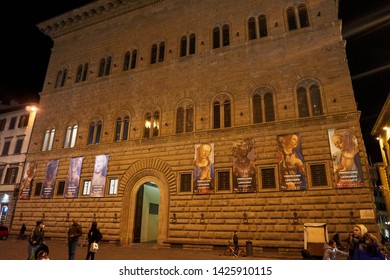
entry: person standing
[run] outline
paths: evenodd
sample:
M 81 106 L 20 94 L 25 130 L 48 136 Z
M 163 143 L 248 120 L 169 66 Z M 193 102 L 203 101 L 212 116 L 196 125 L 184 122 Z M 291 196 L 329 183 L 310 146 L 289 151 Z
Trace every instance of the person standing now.
M 43 221 L 38 221 L 37 220 L 36 225 L 28 239 L 28 259 L 32 259 L 31 260 L 35 259 L 35 252 L 38 247 L 45 242 L 44 231 L 44 226 L 45 226 Z
M 233 239 L 234 249 L 234 256 L 237 257 L 238 255 L 239 247 L 238 242 L 238 238 L 237 231 L 234 231 Z
M 355 224 L 353 230 L 353 234 L 350 238 L 349 243 L 349 259 L 354 260 L 384 260 L 385 256 L 377 250 L 379 249 L 377 238 L 373 235 L 369 233 L 366 227 L 362 224 Z
M 324 244 L 324 251 L 323 260 L 335 260 L 337 256 L 343 256 L 348 257 L 348 252 L 346 252 L 342 251 L 337 248 L 337 243 L 333 240 L 329 240 L 329 242 Z
M 79 224 L 77 220 L 73 219 L 72 225 L 69 227 L 67 235 L 68 235 L 68 259 L 71 260 L 75 260 L 76 254 L 76 248 L 78 244 L 78 240 L 79 238 L 82 234 L 82 228 L 80 224 Z
M 97 222 L 93 221 L 88 233 L 88 244 L 87 251 L 86 260 L 94 260 L 95 258 L 95 252 L 91 251 L 91 244 L 95 242 L 95 243 L 99 243 L 99 242 L 103 237 L 100 231 L 97 227 Z
M 25 235 L 26 228 L 25 223 L 23 223 L 21 229 L 20 228 L 20 233 L 18 239 L 24 239 Z

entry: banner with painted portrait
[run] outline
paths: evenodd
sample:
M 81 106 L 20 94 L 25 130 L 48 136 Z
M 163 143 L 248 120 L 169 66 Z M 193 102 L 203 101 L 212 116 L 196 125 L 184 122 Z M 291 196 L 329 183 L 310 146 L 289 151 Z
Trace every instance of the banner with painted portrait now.
M 53 196 L 55 185 L 59 160 L 50 160 L 47 165 L 46 172 L 45 181 L 44 179 L 42 194 L 42 198 L 52 198 Z
M 233 162 L 232 160 L 233 168 L 233 187 L 235 192 L 256 192 L 256 176 L 255 157 L 254 140 L 251 138 L 247 138 L 239 140 L 233 142 L 233 150 L 232 148 L 233 156 Z
M 277 136 L 277 156 L 279 172 L 280 182 L 280 186 L 282 190 L 306 190 L 307 186 L 307 180 L 302 151 L 300 133 L 292 133 L 289 134 Z
M 91 183 L 91 191 L 90 196 L 93 197 L 104 197 L 106 180 L 107 171 L 109 158 L 109 155 L 103 155 L 97 155 L 95 158 L 94 170 Z
M 78 197 L 79 186 L 81 170 L 82 167 L 83 157 L 75 157 L 70 159 L 70 164 L 68 172 L 68 176 L 66 181 L 65 184 L 65 197 L 68 198 L 74 198 Z
M 336 185 L 338 188 L 353 187 L 364 187 L 364 181 L 357 140 L 353 127 L 346 129 L 328 129 L 328 133 L 333 165 L 333 170 L 336 181 Z
M 209 194 L 214 192 L 214 144 L 205 143 L 203 144 L 196 144 L 195 147 L 194 172 L 195 181 L 194 184 L 194 193 L 199 194 Z
M 19 194 L 19 199 L 28 199 L 30 198 L 31 190 L 36 171 L 37 166 L 35 162 L 26 162 L 22 180 L 20 187 Z

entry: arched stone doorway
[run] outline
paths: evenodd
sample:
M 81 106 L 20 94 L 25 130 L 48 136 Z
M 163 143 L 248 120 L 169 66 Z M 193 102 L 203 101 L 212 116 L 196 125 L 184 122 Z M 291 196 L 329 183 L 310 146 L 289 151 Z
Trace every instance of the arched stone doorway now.
M 119 236 L 121 245 L 125 245 L 136 242 L 142 242 L 141 236 L 139 240 L 135 239 L 135 230 L 136 212 L 139 190 L 152 182 L 158 187 L 159 195 L 159 200 L 157 220 L 157 238 L 156 243 L 162 246 L 168 235 L 169 211 L 169 205 L 170 195 L 176 192 L 176 177 L 168 165 L 164 162 L 158 159 L 147 159 L 134 163 L 124 175 L 118 190 L 118 194 L 123 194 L 123 199 L 122 210 L 120 220 L 120 227 Z
M 141 243 L 145 242 L 152 243 L 156 243 L 158 238 L 158 219 L 160 200 L 160 192 L 158 186 L 153 182 L 149 182 L 144 184 L 138 189 L 137 196 L 135 211 L 134 224 L 134 230 L 133 243 Z

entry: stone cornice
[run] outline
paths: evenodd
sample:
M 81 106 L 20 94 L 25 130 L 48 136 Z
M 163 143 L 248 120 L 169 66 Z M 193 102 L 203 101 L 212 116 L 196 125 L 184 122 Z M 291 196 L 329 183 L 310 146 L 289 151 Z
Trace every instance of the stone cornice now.
M 133 12 L 142 8 L 156 4 L 166 0 L 98 0 L 91 3 L 58 16 L 37 24 L 37 26 L 42 33 L 54 39 L 61 36 L 68 34 L 87 27 L 110 19 L 127 13 Z

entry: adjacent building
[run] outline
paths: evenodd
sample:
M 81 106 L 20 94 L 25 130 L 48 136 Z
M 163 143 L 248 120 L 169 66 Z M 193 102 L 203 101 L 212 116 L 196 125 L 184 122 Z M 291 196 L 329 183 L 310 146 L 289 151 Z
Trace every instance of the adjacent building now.
M 343 25 L 338 17 L 338 1 L 301 0 L 193 1 L 162 0 L 115 1 L 99 0 L 38 24 L 40 30 L 55 41 L 40 98 L 40 105 L 26 162 L 35 166 L 33 183 L 17 202 L 16 212 L 15 230 L 23 222 L 32 227 L 39 218 L 46 221 L 46 235 L 55 238 L 64 238 L 71 219 L 77 219 L 86 231 L 93 220 L 97 221 L 105 240 L 118 243 L 151 242 L 168 246 L 213 248 L 226 245 L 235 230 L 239 231 L 240 241 L 251 240 L 256 251 L 281 251 L 302 249 L 304 241 L 304 223 L 326 223 L 329 234 L 337 232 L 344 238 L 352 231 L 354 222 L 364 223 L 374 234 L 379 234 L 366 152 L 359 123 L 360 113 L 357 109 L 341 31 Z
M 0 104 L 0 192 L 0 224 L 10 227 L 14 218 L 15 205 L 17 200 L 21 184 L 25 178 L 24 173 L 26 155 L 36 114 L 37 104 L 31 103 L 21 104 L 12 100 L 9 102 Z
M 390 236 L 390 195 L 389 191 L 390 171 L 390 107 L 390 96 L 389 94 L 375 123 L 370 135 L 376 136 L 378 141 L 382 156 L 382 163 L 377 163 L 376 165 L 381 185 L 379 186 L 381 194 L 383 198 L 382 204 L 384 204 L 383 209 L 388 211 L 381 215 L 379 222 L 382 226 L 383 234 L 388 237 Z

